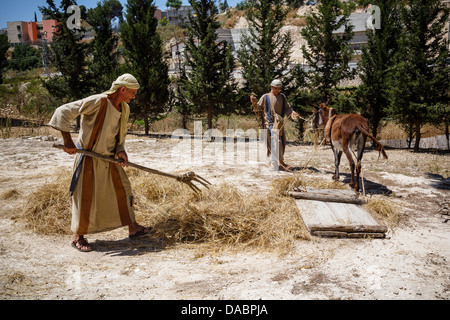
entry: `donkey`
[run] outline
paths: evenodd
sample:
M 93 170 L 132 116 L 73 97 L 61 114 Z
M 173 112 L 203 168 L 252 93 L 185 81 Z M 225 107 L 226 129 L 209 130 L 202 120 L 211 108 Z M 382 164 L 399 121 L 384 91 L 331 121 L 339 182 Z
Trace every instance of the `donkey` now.
M 334 153 L 335 163 L 335 172 L 333 176 L 333 180 L 339 180 L 339 167 L 342 154 L 344 152 L 350 164 L 351 172 L 351 179 L 350 186 L 359 192 L 359 180 L 361 169 L 361 162 L 367 138 L 368 137 L 374 141 L 378 148 L 379 153 L 383 155 L 384 159 L 389 159 L 382 144 L 368 132 L 368 124 L 365 118 L 358 114 L 347 114 L 337 115 L 334 109 L 327 106 L 322 102 L 314 113 L 312 118 L 311 125 L 312 129 L 314 130 L 325 125 L 324 136 L 325 142 L 330 144 Z M 356 157 L 357 161 L 356 166 L 356 179 L 355 176 L 355 164 L 352 155 L 353 150 L 357 152 Z

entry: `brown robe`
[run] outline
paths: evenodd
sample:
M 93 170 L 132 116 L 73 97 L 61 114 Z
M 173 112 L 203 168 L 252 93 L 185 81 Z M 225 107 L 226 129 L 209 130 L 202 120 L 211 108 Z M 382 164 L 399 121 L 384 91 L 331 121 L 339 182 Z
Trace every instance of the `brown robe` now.
M 71 229 L 74 234 L 87 234 L 105 231 L 128 225 L 136 221 L 133 208 L 133 197 L 130 183 L 126 174 L 122 167 L 114 163 L 99 159 L 85 156 L 82 161 L 80 174 L 76 185 L 73 191 L 72 206 L 72 222 Z M 49 124 L 57 130 L 70 132 L 70 126 L 75 117 L 81 114 L 81 125 L 77 143 L 81 149 L 91 150 L 102 155 L 114 157 L 119 151 L 124 150 L 124 145 L 118 145 L 121 114 L 111 103 L 104 94 L 100 94 L 67 104 L 57 108 Z M 74 173 L 82 155 L 77 154 L 74 165 Z

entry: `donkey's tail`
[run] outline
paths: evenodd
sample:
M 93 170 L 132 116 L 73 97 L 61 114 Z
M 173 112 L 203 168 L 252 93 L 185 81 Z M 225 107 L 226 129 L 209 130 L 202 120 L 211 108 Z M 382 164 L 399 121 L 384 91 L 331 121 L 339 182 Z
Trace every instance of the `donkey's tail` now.
M 358 124 L 357 125 L 357 129 L 363 133 L 365 135 L 369 137 L 377 144 L 377 147 L 380 155 L 380 153 L 382 154 L 384 159 L 388 159 L 388 157 L 386 153 L 383 145 L 374 137 L 366 130 L 363 127 Z

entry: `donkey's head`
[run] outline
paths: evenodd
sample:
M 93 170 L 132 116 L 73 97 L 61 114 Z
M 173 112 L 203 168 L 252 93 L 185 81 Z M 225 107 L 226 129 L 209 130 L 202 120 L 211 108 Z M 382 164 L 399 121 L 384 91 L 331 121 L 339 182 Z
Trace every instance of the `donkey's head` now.
M 328 107 L 325 103 L 321 103 L 318 107 L 315 107 L 315 111 L 313 114 L 311 122 L 311 130 L 313 133 L 316 129 L 324 127 L 329 119 L 336 114 L 336 112 L 334 108 L 332 108 Z

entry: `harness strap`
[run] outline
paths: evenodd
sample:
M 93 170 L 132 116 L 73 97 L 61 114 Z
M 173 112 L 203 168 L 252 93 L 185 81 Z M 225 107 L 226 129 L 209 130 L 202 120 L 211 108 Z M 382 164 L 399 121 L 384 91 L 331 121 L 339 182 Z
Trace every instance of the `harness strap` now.
M 337 115 L 335 115 L 329 119 L 324 129 L 324 139 L 326 143 L 330 143 L 331 145 L 331 133 L 333 124 L 337 117 Z
M 76 168 L 73 174 L 70 185 L 69 192 L 70 190 L 70 195 L 73 196 L 73 193 L 78 182 L 82 167 L 82 165 L 85 154 L 81 154 Z M 78 149 L 81 149 L 81 147 L 77 141 L 76 145 Z

